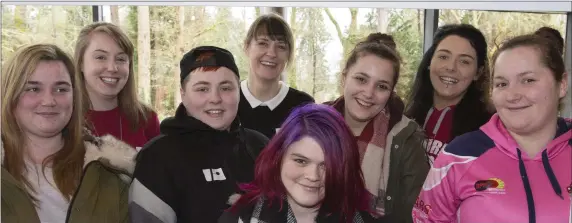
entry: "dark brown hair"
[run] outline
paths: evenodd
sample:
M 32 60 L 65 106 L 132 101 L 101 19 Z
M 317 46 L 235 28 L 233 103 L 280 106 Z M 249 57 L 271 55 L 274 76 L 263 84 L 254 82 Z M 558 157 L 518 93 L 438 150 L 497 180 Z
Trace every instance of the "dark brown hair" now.
M 557 30 L 553 28 L 549 27 L 540 27 L 534 34 L 542 37 L 547 38 L 552 42 L 553 42 L 554 47 L 556 47 L 558 51 L 561 56 L 564 52 L 564 40 L 560 32 Z
M 425 53 L 419 65 L 415 79 L 408 97 L 405 115 L 414 120 L 419 124 L 423 125 L 428 112 L 433 106 L 433 100 L 434 88 L 430 79 L 430 70 L 428 69 L 438 46 L 444 39 L 452 35 L 458 36 L 468 41 L 474 49 L 477 55 L 477 71 L 478 79 L 469 85 L 463 97 L 456 106 L 453 115 L 453 122 L 451 132 L 452 138 L 477 129 L 488 121 L 494 112 L 489 103 L 490 76 L 489 71 L 489 64 L 487 54 L 488 49 L 486 40 L 482 32 L 475 27 L 469 24 L 449 24 L 440 27 L 436 31 L 432 45 Z
M 377 42 L 381 44 L 383 44 L 389 47 L 395 51 L 396 51 L 396 43 L 393 38 L 393 36 L 388 34 L 378 32 L 376 33 L 370 33 L 366 39 L 367 42 Z
M 274 41 L 278 40 L 283 41 L 287 44 L 289 54 L 287 63 L 288 62 L 292 61 L 292 53 L 294 46 L 294 42 L 293 35 L 291 29 L 284 19 L 280 16 L 271 12 L 270 14 L 266 14 L 259 17 L 252 23 L 247 33 L 247 35 L 244 41 L 244 47 L 247 48 L 250 46 L 250 42 L 258 37 L 258 36 L 265 35 L 269 36 Z

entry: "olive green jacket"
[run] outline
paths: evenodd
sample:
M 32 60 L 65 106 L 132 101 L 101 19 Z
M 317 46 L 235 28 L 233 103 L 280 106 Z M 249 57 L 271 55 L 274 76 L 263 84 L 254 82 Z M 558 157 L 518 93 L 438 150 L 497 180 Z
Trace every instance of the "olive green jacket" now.
M 111 136 L 105 136 L 99 139 L 99 147 L 90 142 L 85 142 L 86 150 L 83 173 L 79 186 L 71 200 L 67 212 L 66 223 L 103 223 L 125 223 L 129 222 L 128 213 L 128 190 L 135 163 L 134 158 L 137 150 Z M 1 218 L 3 222 L 18 223 L 40 223 L 35 207 L 23 186 L 15 180 L 2 164 L 1 183 Z M 4 161 L 4 151 L 2 147 L 2 161 Z

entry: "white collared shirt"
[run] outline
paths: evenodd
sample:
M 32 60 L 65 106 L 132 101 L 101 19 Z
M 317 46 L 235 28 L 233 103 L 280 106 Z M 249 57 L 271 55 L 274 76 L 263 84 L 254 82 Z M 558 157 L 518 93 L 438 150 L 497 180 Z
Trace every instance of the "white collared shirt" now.
M 241 83 L 241 90 L 246 99 L 252 108 L 255 108 L 259 106 L 268 106 L 269 110 L 274 110 L 286 97 L 288 93 L 289 89 L 289 86 L 285 83 L 281 81 L 279 82 L 281 86 L 280 90 L 279 90 L 278 94 L 271 99 L 267 101 L 263 102 L 254 97 L 248 88 L 247 81 L 248 80 L 243 80 Z

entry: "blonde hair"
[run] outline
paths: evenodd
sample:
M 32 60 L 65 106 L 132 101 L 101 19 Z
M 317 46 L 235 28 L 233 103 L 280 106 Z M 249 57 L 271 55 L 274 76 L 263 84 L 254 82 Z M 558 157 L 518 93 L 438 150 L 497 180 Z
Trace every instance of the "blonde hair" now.
M 118 105 L 120 109 L 126 116 L 130 123 L 131 128 L 135 130 L 140 126 L 142 120 L 143 124 L 147 124 L 147 116 L 153 110 L 140 102 L 137 97 L 137 88 L 135 80 L 133 60 L 134 56 L 134 46 L 125 33 L 117 26 L 111 23 L 103 22 L 97 22 L 86 26 L 81 30 L 76 43 L 74 59 L 75 59 L 76 68 L 75 72 L 79 74 L 82 83 L 82 89 L 85 93 L 84 108 L 88 111 L 91 107 L 91 102 L 87 93 L 85 78 L 83 72 L 81 71 L 84 61 L 84 55 L 90 43 L 93 33 L 104 33 L 110 36 L 129 57 L 129 76 L 124 88 L 118 93 Z
M 80 181 L 84 162 L 85 148 L 83 141 L 84 112 L 82 106 L 83 97 L 80 82 L 75 73 L 71 57 L 54 44 L 35 44 L 20 48 L 5 64 L 2 71 L 2 99 L 1 135 L 5 152 L 3 167 L 20 183 L 28 189 L 28 194 L 34 190 L 30 183 L 25 176 L 26 171 L 24 158 L 26 139 L 14 113 L 21 94 L 24 90 L 27 81 L 41 62 L 48 61 L 59 61 L 63 63 L 69 73 L 72 86 L 73 98 L 73 110 L 69 122 L 62 131 L 64 145 L 62 149 L 43 160 L 42 171 L 50 161 L 53 169 L 53 177 L 57 187 L 67 200 L 71 199 Z

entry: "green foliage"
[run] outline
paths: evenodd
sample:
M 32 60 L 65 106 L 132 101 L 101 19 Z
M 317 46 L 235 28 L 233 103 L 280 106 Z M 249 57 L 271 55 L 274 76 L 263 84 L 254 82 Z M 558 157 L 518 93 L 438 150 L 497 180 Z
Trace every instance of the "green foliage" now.
M 316 98 L 316 102 L 325 100 L 324 98 L 330 99 L 331 92 L 329 88 L 333 83 L 328 78 L 330 72 L 325 58 L 326 44 L 332 39 L 325 27 L 323 13 L 323 9 L 319 8 L 299 8 L 297 14 L 298 25 L 297 39 L 299 43 L 296 48 L 296 56 L 295 61 L 298 73 L 297 76 L 301 81 L 297 84 L 298 89 L 306 92 Z

